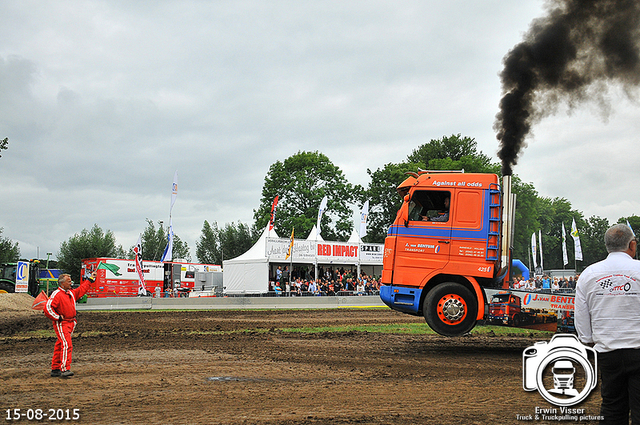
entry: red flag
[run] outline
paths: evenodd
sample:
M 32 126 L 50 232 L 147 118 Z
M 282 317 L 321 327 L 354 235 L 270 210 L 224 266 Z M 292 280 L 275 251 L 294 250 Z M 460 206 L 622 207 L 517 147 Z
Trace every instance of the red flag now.
M 271 210 L 269 226 L 269 231 L 271 231 L 273 229 L 274 225 L 274 223 L 276 208 L 278 200 L 278 195 L 276 195 L 276 197 L 274 199 Z
M 48 298 L 45 292 L 41 291 L 38 296 L 34 299 L 34 301 L 32 305 L 32 309 L 37 310 L 44 310 L 45 305 L 48 300 Z

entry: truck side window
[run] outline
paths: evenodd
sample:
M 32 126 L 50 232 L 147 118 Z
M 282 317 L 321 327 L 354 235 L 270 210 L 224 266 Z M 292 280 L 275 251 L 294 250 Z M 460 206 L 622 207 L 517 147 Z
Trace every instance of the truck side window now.
M 445 222 L 449 221 L 449 214 L 451 194 L 449 191 L 416 191 L 412 194 L 409 209 L 409 221 L 434 221 Z

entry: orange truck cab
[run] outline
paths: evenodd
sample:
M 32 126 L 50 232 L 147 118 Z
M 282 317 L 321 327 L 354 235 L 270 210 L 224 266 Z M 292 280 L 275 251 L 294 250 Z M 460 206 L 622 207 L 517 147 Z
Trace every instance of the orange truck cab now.
M 431 328 L 438 333 L 450 336 L 461 335 L 470 331 L 487 313 L 487 300 L 483 288 L 501 288 L 509 283 L 504 278 L 508 275 L 501 245 L 503 206 L 503 195 L 497 174 L 421 171 L 410 175 L 397 189 L 404 200 L 395 220 L 390 227 L 385 241 L 382 278 L 381 300 L 392 309 L 414 315 L 423 315 Z

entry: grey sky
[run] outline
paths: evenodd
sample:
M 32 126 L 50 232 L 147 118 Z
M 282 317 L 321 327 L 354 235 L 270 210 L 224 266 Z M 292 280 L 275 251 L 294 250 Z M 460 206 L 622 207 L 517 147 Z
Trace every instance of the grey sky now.
M 522 39 L 532 20 L 544 13 L 542 1 L 483 0 L 473 1 L 44 1 L 6 0 L 0 6 L 0 138 L 9 137 L 9 148 L 0 159 L 0 224 L 6 237 L 19 242 L 23 257 L 57 253 L 61 242 L 95 223 L 114 232 L 120 244 L 129 249 L 146 225 L 145 218 L 168 222 L 171 184 L 175 170 L 179 175 L 178 199 L 173 209 L 174 231 L 190 245 L 192 257 L 204 221 L 252 223 L 268 166 L 301 150 L 319 150 L 343 170 L 350 183 L 368 185 L 367 170 L 403 160 L 412 150 L 431 139 L 459 133 L 476 139 L 481 150 L 494 157 L 499 146 L 492 128 L 501 95 L 499 76 L 505 54 Z M 597 215 L 613 221 L 640 211 L 635 188 L 640 151 L 635 148 L 640 127 L 638 104 L 614 87 L 609 92 L 609 114 L 595 102 L 580 105 L 569 114 L 565 105 L 536 125 L 514 173 L 534 184 L 542 196 L 564 197 L 587 216 Z

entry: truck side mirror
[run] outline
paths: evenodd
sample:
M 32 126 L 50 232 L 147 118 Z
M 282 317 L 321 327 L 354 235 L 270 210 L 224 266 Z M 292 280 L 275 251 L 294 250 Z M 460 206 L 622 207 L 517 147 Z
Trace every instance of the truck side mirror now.
M 404 200 L 399 212 L 400 216 L 401 223 L 404 223 L 404 227 L 408 227 L 409 221 L 408 217 L 409 215 L 409 209 L 410 197 L 408 194 L 404 196 Z

